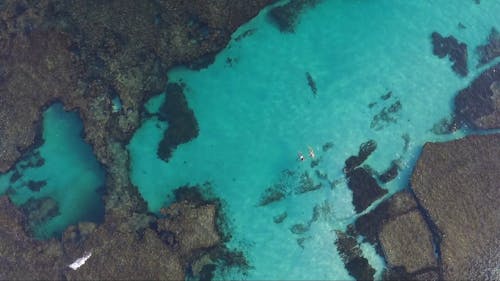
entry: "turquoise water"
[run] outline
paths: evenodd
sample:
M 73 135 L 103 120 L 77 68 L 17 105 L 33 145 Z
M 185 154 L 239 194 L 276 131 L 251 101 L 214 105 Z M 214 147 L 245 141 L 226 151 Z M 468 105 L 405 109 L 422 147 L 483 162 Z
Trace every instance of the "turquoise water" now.
M 65 112 L 61 104 L 57 103 L 48 108 L 43 115 L 43 145 L 29 152 L 24 159 L 17 163 L 16 168 L 0 177 L 0 193 L 7 191 L 14 203 L 19 205 L 24 203 L 31 198 L 51 197 L 58 202 L 60 214 L 35 227 L 35 235 L 39 238 L 45 238 L 60 234 L 68 225 L 83 221 L 98 221 L 102 219 L 104 209 L 101 197 L 97 190 L 104 185 L 104 172 L 93 154 L 90 146 L 84 142 L 81 135 L 83 131 L 82 123 L 77 113 L 73 112 Z M 46 181 L 46 185 L 42 187 L 38 192 L 30 190 L 25 184 L 30 181 Z M 23 167 L 27 163 L 40 158 L 34 157 L 38 154 L 44 161 L 43 165 L 36 167 Z M 17 169 L 22 175 L 17 181 L 10 183 L 10 179 Z
M 346 186 L 342 171 L 345 159 L 357 153 L 360 144 L 370 139 L 378 142 L 378 148 L 365 163 L 380 172 L 388 168 L 392 160 L 399 159 L 404 168 L 395 180 L 382 186 L 393 193 L 408 186 L 409 176 L 423 144 L 427 141 L 442 141 L 462 137 L 467 132 L 459 131 L 449 135 L 436 135 L 431 130 L 434 124 L 452 113 L 452 100 L 458 90 L 466 86 L 482 70 L 475 68 L 478 59 L 474 49 L 485 41 L 492 27 L 499 28 L 500 1 L 482 1 L 479 6 L 472 0 L 450 1 L 383 1 L 330 0 L 304 12 L 294 34 L 283 34 L 269 21 L 265 10 L 234 34 L 233 39 L 250 29 L 255 29 L 254 34 L 239 41 L 233 40 L 209 68 L 196 72 L 181 68 L 168 72 L 169 81 L 184 81 L 186 97 L 198 120 L 200 129 L 199 137 L 178 147 L 167 164 L 156 157 L 157 146 L 167 125 L 154 117 L 145 121 L 129 145 L 132 160 L 131 178 L 147 201 L 151 210 L 156 212 L 165 202 L 172 189 L 187 184 L 195 185 L 210 182 L 214 192 L 226 202 L 234 237 L 230 245 L 244 250 L 253 267 L 246 277 L 236 272 L 219 274 L 219 278 L 274 279 L 351 279 L 344 267 L 334 245 L 336 229 L 344 230 L 356 217 L 351 201 L 352 193 Z M 433 56 L 430 35 L 434 31 L 454 36 L 468 45 L 470 74 L 462 79 L 452 71 L 450 61 Z M 316 184 L 323 183 L 322 188 L 301 195 L 291 191 L 284 200 L 264 206 L 258 206 L 263 190 L 280 181 L 292 186 L 296 185 L 306 170 Z M 371 127 L 373 116 L 397 101 L 401 103 L 402 109 L 391 116 L 396 122 L 380 122 Z M 331 210 L 310 223 L 309 231 L 295 235 L 289 230 L 295 223 L 308 223 L 317 204 Z M 363 252 L 379 276 L 385 264 L 369 244 L 362 244 Z M 297 161 L 297 152 L 307 154 L 308 146 L 313 147 L 321 161 L 317 167 L 311 168 L 309 159 L 303 162 Z M 307 84 L 305 72 L 310 73 L 317 85 L 317 96 L 313 95 Z M 156 112 L 164 97 L 160 95 L 149 102 L 148 109 Z M 273 223 L 273 217 L 287 212 L 287 218 L 280 224 Z M 326 142 L 333 142 L 333 148 L 323 153 L 321 148 Z M 292 170 L 296 175 L 284 178 L 282 170 Z M 405 149 L 404 133 L 410 137 L 409 148 Z M 327 181 L 316 176 L 316 170 L 327 175 Z M 380 99 L 390 90 L 393 95 L 387 100 Z M 232 58 L 232 66 L 225 61 Z M 301 247 L 296 239 L 303 239 Z M 459 22 L 467 28 L 461 30 Z M 330 189 L 330 182 L 337 183 Z

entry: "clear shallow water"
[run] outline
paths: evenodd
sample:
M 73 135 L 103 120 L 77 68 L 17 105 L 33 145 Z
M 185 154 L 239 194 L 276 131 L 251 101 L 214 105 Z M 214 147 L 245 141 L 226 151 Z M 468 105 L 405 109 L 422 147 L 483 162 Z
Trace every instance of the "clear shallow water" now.
M 48 196 L 56 200 L 59 205 L 60 214 L 35 228 L 35 237 L 45 238 L 62 233 L 68 225 L 83 221 L 97 221 L 102 218 L 104 211 L 101 195 L 97 191 L 104 183 L 104 171 L 96 160 L 91 148 L 81 137 L 82 129 L 82 123 L 77 113 L 73 112 L 65 112 L 61 104 L 54 104 L 43 113 L 43 138 L 44 142 L 40 147 L 35 149 L 15 166 L 23 175 L 15 183 L 8 183 L 15 170 L 0 176 L 0 193 L 8 191 L 13 202 L 18 205 L 25 203 L 30 198 L 39 198 Z M 21 168 L 29 161 L 33 161 L 33 155 L 38 153 L 44 160 L 43 166 Z M 31 191 L 25 184 L 30 181 L 46 181 L 46 185 L 37 192 Z
M 450 135 L 436 135 L 430 130 L 435 123 L 451 114 L 453 96 L 479 74 L 475 47 L 484 43 L 492 27 L 499 28 L 500 1 L 482 1 L 480 6 L 469 0 L 453 1 L 324 1 L 324 2 L 303 14 L 294 34 L 282 34 L 268 20 L 265 11 L 236 32 L 233 38 L 250 29 L 256 29 L 254 34 L 238 42 L 232 41 L 209 68 L 199 71 L 176 69 L 169 72 L 169 80 L 186 82 L 186 97 L 198 120 L 200 128 L 199 137 L 186 144 L 179 146 L 167 164 L 156 157 L 157 146 L 167 125 L 153 118 L 144 122 L 129 145 L 132 160 L 131 178 L 147 201 L 151 210 L 156 211 L 166 202 L 171 190 L 182 185 L 210 182 L 214 192 L 226 202 L 234 237 L 231 245 L 244 249 L 253 267 L 247 276 L 221 274 L 221 278 L 273 279 L 350 279 L 334 246 L 336 229 L 342 230 L 355 219 L 351 192 L 342 180 L 342 169 L 346 158 L 357 153 L 360 144 L 370 139 L 378 142 L 378 148 L 366 163 L 378 171 L 387 169 L 393 159 L 400 159 L 405 167 L 396 180 L 382 186 L 392 193 L 407 186 L 412 168 L 425 141 L 442 141 L 463 136 L 466 132 L 460 131 Z M 327 174 L 329 181 L 341 180 L 333 189 L 314 175 L 314 182 L 325 184 L 321 189 L 303 194 L 290 194 L 285 200 L 265 206 L 258 206 L 263 190 L 279 181 L 283 169 L 299 173 L 307 171 L 313 176 L 316 169 Z M 468 45 L 470 73 L 466 78 L 460 78 L 453 72 L 447 59 L 439 59 L 433 55 L 430 34 L 434 31 L 453 36 Z M 403 108 L 394 116 L 396 123 L 379 123 L 384 129 L 376 130 L 370 126 L 374 115 L 399 100 Z M 315 205 L 329 206 L 330 211 L 311 223 L 309 231 L 298 235 L 289 231 L 292 225 L 309 221 Z M 363 252 L 379 275 L 385 264 L 370 245 L 362 244 Z M 299 150 L 306 155 L 308 146 L 313 147 L 322 162 L 312 170 L 309 160 L 301 163 L 296 160 Z M 317 85 L 318 91 L 316 98 L 307 85 L 305 72 L 310 72 Z M 160 95 L 149 102 L 148 107 L 154 113 L 164 99 Z M 282 224 L 275 224 L 272 218 L 284 212 L 288 215 Z M 335 143 L 331 150 L 322 153 L 321 146 L 327 142 Z M 408 151 L 404 151 L 403 133 L 410 136 Z M 392 90 L 392 97 L 385 102 L 379 97 Z M 286 180 L 290 185 L 298 183 L 296 176 Z M 232 67 L 226 63 L 227 57 L 233 60 Z M 459 22 L 467 27 L 461 30 L 458 26 Z M 303 239 L 302 247 L 297 243 L 297 239 Z M 370 109 L 368 105 L 374 102 L 378 103 Z

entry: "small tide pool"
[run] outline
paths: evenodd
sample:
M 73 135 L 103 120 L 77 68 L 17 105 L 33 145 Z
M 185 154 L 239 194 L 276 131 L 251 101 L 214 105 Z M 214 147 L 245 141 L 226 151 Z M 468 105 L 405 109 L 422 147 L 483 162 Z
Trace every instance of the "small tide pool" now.
M 83 221 L 91 221 L 98 222 L 103 219 L 104 209 L 101 193 L 105 178 L 105 172 L 95 157 L 90 146 L 82 138 L 83 129 L 82 122 L 77 112 L 65 112 L 61 103 L 55 103 L 46 109 L 43 115 L 43 131 L 42 135 L 43 143 L 25 154 L 23 158 L 7 173 L 0 176 L 0 192 L 9 195 L 12 201 L 26 211 L 32 231 L 37 238 L 43 239 L 61 235 L 67 226 Z

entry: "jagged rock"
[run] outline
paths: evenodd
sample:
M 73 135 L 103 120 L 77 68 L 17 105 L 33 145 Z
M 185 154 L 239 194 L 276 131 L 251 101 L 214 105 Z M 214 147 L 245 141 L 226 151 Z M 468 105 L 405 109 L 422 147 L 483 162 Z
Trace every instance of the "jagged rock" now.
M 417 198 L 421 205 L 435 225 L 441 236 L 440 248 L 443 274 L 443 278 L 447 280 L 456 280 L 468 277 L 487 276 L 491 281 L 500 279 L 498 259 L 492 263 L 491 258 L 498 257 L 500 250 L 499 240 L 500 234 L 499 206 L 500 190 L 500 140 L 500 134 L 486 135 L 470 136 L 457 140 L 444 143 L 429 143 L 425 144 L 421 155 L 417 163 L 411 179 L 411 184 Z
M 444 37 L 437 32 L 432 32 L 431 36 L 433 47 L 433 54 L 439 57 L 439 58 L 443 58 L 448 55 L 451 62 L 453 63 L 452 68 L 455 72 L 461 76 L 465 76 L 468 74 L 467 61 L 468 56 L 467 53 L 467 44 L 460 42 L 452 36 Z
M 351 276 L 352 276 L 357 280 L 374 280 L 375 271 L 368 262 L 366 258 L 362 256 L 362 252 L 356 239 L 356 238 L 348 234 L 336 230 L 337 238 L 335 244 L 343 261 L 346 268 Z
M 419 211 L 414 210 L 390 220 L 383 224 L 379 233 L 379 239 L 389 267 L 395 267 L 400 266 L 404 267 L 407 272 L 413 273 L 424 268 L 437 267 L 437 262 L 433 246 L 431 233 L 427 225 Z
M 370 140 L 366 142 L 361 144 L 357 155 L 350 156 L 345 162 L 345 164 L 344 173 L 348 174 L 355 168 L 363 163 L 375 150 L 377 146 L 377 144 L 374 140 Z
M 348 174 L 348 187 L 352 190 L 353 194 L 353 204 L 357 213 L 361 212 L 370 206 L 373 202 L 381 197 L 387 193 L 387 190 L 380 187 L 374 178 L 363 168 L 357 168 Z
M 395 160 L 391 162 L 391 166 L 379 176 L 379 180 L 384 183 L 386 183 L 392 180 L 397 177 L 399 169 L 399 165 L 398 164 Z
M 500 128 L 500 64 L 496 64 L 484 72 L 478 77 L 466 88 L 460 91 L 455 98 L 455 112 L 459 120 L 475 128 L 484 129 L 489 129 Z

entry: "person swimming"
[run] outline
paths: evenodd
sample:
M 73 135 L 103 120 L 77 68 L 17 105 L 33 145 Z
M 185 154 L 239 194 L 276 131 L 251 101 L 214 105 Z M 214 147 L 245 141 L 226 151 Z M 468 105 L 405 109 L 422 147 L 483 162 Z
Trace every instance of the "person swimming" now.
M 298 152 L 298 158 L 300 161 L 304 161 L 305 159 L 304 154 L 303 156 L 302 152 Z
M 309 151 L 309 155 L 313 160 L 315 157 L 315 153 L 312 147 L 308 146 Z

